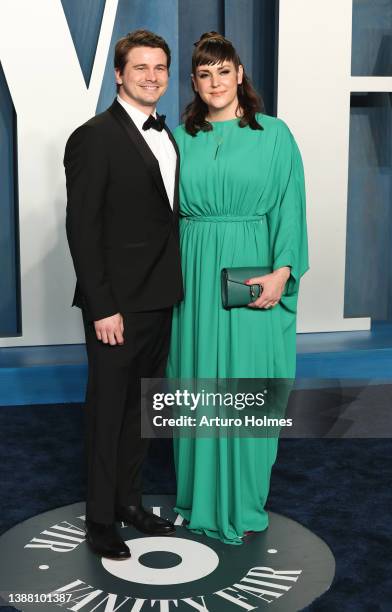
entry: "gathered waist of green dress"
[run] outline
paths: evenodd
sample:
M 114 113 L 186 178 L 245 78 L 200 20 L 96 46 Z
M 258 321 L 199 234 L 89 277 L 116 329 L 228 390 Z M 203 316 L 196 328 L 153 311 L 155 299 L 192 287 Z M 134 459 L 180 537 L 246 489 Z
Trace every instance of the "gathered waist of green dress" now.
M 182 220 L 193 222 L 213 223 L 220 222 L 259 222 L 259 223 L 263 222 L 265 215 L 250 215 L 246 216 L 234 215 L 210 215 L 190 216 L 184 215 L 179 218 Z

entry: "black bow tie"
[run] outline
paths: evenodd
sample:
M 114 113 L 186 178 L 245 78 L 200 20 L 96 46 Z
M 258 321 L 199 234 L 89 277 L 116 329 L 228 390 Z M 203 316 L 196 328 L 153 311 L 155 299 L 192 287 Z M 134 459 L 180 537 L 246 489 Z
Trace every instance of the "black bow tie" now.
M 147 130 L 151 128 L 156 130 L 160 132 L 164 129 L 166 116 L 164 115 L 157 115 L 156 119 L 153 115 L 150 115 L 147 119 L 142 126 L 143 130 Z

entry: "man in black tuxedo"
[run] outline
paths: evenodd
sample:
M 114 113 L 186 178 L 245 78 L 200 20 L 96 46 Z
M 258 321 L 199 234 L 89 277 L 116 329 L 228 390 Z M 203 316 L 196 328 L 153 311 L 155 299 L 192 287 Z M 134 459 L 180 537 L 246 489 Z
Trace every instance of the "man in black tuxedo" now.
M 67 184 L 67 235 L 77 277 L 74 304 L 82 308 L 85 331 L 89 370 L 86 404 L 88 477 L 87 482 L 86 523 L 87 542 L 96 553 L 112 558 L 126 558 L 131 554 L 115 527 L 115 521 L 123 521 L 148 534 L 167 535 L 174 533 L 174 524 L 145 510 L 141 502 L 141 467 L 147 448 L 147 440 L 140 437 L 140 378 L 164 377 L 168 352 L 173 305 L 183 298 L 178 233 L 178 182 L 179 162 L 177 146 L 162 117 L 156 114 L 156 104 L 167 89 L 171 56 L 168 45 L 161 37 L 144 30 L 138 30 L 119 40 L 115 50 L 115 72 L 118 95 L 111 107 L 76 129 L 67 142 L 64 161 Z

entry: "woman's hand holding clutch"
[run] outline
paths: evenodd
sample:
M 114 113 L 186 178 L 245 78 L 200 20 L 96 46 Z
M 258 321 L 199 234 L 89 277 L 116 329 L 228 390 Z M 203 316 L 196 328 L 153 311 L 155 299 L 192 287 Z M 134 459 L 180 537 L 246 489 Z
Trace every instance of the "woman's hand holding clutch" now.
M 263 276 L 250 278 L 244 282 L 249 285 L 259 284 L 262 288 L 262 293 L 260 297 L 248 305 L 250 308 L 262 308 L 267 309 L 273 307 L 279 302 L 285 287 L 286 282 L 290 276 L 291 270 L 289 266 L 285 266 L 278 269 L 269 274 Z

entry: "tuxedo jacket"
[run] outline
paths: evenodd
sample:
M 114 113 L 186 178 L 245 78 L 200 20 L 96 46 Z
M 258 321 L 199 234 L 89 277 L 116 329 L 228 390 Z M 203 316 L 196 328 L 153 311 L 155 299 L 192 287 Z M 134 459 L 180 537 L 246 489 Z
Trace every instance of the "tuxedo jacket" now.
M 67 194 L 66 230 L 77 279 L 73 304 L 82 307 L 88 320 L 98 320 L 116 313 L 155 310 L 171 306 L 182 299 L 183 294 L 179 247 L 178 220 L 179 196 L 178 190 L 179 156 L 177 145 L 169 130 L 168 134 L 177 154 L 174 201 L 173 211 L 169 202 L 157 160 L 132 120 L 116 99 L 109 109 L 91 119 L 74 131 L 66 144 L 64 162 L 66 174 Z

